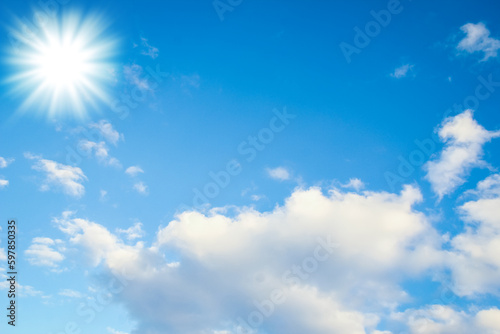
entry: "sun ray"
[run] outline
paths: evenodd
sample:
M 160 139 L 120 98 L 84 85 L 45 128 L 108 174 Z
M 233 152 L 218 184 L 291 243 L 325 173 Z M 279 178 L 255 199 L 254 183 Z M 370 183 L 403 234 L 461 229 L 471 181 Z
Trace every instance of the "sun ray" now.
M 36 29 L 31 29 L 19 20 L 15 20 L 16 24 L 11 30 L 11 35 L 19 42 L 12 47 L 8 60 L 12 73 L 6 82 L 12 84 L 14 93 L 20 93 L 26 97 L 18 109 L 23 113 L 30 111 L 42 112 L 52 117 L 69 114 L 80 118 L 85 116 L 90 108 L 96 108 L 100 103 L 109 104 L 109 96 L 107 89 L 112 79 L 112 73 L 113 65 L 111 61 L 117 46 L 116 40 L 105 36 L 106 26 L 101 16 L 89 15 L 84 19 L 78 13 L 70 13 L 47 21 Z

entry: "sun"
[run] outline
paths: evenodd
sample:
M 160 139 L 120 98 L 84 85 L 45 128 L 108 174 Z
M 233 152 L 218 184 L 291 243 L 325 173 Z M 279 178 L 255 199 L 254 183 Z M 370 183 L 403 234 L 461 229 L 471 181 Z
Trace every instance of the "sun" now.
M 84 51 L 79 46 L 72 43 L 63 43 L 60 41 L 56 40 L 47 45 L 41 50 L 35 67 L 41 79 L 46 81 L 53 88 L 60 89 L 66 86 L 74 86 L 83 83 L 85 76 L 90 74 L 89 70 L 91 66 L 90 62 L 84 57 Z
M 11 44 L 10 56 L 8 60 L 13 72 L 7 81 L 13 85 L 13 92 L 23 94 L 24 99 L 19 108 L 20 112 L 34 111 L 45 113 L 51 117 L 62 115 L 73 115 L 79 117 L 84 117 L 90 109 L 97 109 L 100 103 L 109 104 L 109 97 L 107 91 L 109 84 L 113 79 L 113 65 L 111 61 L 116 49 L 116 43 L 114 39 L 105 36 L 106 27 L 101 17 L 94 15 L 84 19 L 80 14 L 73 13 L 64 16 L 51 18 L 36 26 L 27 24 L 18 20 L 10 32 L 10 36 L 17 42 Z

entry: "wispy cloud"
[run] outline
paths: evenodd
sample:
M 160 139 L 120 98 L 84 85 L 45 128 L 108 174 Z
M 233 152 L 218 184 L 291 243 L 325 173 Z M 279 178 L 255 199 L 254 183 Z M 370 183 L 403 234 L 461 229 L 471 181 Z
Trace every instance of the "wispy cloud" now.
M 396 68 L 390 75 L 395 78 L 398 79 L 406 77 L 412 70 L 414 67 L 414 65 L 410 64 L 405 64 L 401 66 Z
M 5 159 L 4 157 L 0 157 L 0 168 L 5 168 L 15 160 L 16 159 L 10 158 Z
M 149 193 L 147 185 L 143 182 L 141 181 L 139 182 L 138 182 L 133 185 L 133 189 L 137 191 L 139 193 L 143 195 L 147 195 Z
M 108 192 L 106 190 L 102 190 L 101 188 L 100 193 L 100 201 L 106 201 Z
M 476 189 L 473 189 L 466 191 L 466 194 L 470 194 L 482 197 L 483 198 L 500 198 L 500 174 L 497 173 L 489 176 L 485 179 L 477 183 Z
M 80 298 L 84 297 L 83 294 L 77 291 L 70 289 L 62 289 L 58 294 L 65 297 L 74 298 Z
M 58 267 L 60 262 L 64 260 L 64 255 L 60 251 L 55 249 L 57 247 L 61 248 L 62 244 L 62 240 L 54 240 L 50 238 L 37 237 L 32 240 L 31 246 L 24 252 L 28 261 L 31 265 L 40 266 L 45 266 L 54 268 Z
M 140 238 L 142 238 L 145 234 L 145 233 L 142 229 L 142 223 L 138 222 L 132 226 L 127 229 L 117 229 L 118 234 L 122 234 L 125 235 L 126 239 L 130 241 Z
M 148 39 L 141 37 L 141 43 L 142 47 L 141 54 L 144 55 L 151 57 L 153 59 L 157 58 L 159 54 L 159 50 L 158 48 L 153 46 L 148 43 Z
M 5 187 L 9 185 L 9 181 L 5 179 L 0 179 L 0 189 Z
M 90 155 L 93 153 L 98 160 L 100 162 L 108 166 L 112 166 L 114 167 L 121 168 L 121 164 L 118 159 L 113 157 L 109 156 L 109 150 L 104 140 L 98 143 L 90 141 L 85 139 L 79 141 L 79 148 L 83 151 Z
M 476 24 L 472 23 L 468 23 L 459 28 L 465 33 L 465 37 L 458 43 L 457 48 L 458 50 L 467 52 L 472 53 L 480 52 L 484 54 L 484 58 L 480 61 L 485 61 L 492 57 L 496 57 L 500 48 L 500 40 L 490 37 L 490 31 L 486 28 L 485 24 L 480 22 Z
M 98 121 L 100 122 L 90 124 L 89 127 L 92 128 L 98 129 L 99 132 L 103 137 L 106 141 L 116 146 L 120 140 L 122 141 L 124 140 L 124 136 L 114 129 L 111 123 L 105 120 Z
M 125 76 L 125 79 L 132 85 L 143 91 L 147 91 L 152 89 L 151 88 L 148 81 L 143 75 L 143 69 L 140 65 L 134 64 L 130 65 L 125 65 L 123 68 L 123 72 Z
M 351 178 L 347 184 L 342 185 L 342 187 L 347 188 L 351 188 L 358 191 L 363 188 L 365 187 L 365 185 L 360 179 L 356 178 Z
M 145 173 L 144 172 L 142 168 L 138 166 L 129 166 L 125 171 L 125 173 L 132 177 L 134 177 L 141 173 Z

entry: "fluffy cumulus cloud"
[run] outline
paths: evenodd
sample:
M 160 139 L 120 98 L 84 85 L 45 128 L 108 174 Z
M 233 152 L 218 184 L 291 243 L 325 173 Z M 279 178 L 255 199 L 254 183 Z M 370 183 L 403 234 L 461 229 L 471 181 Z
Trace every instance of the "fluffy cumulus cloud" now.
M 44 179 L 40 189 L 43 191 L 47 191 L 53 188 L 60 189 L 66 194 L 78 198 L 83 196 L 85 192 L 85 188 L 82 183 L 88 179 L 80 168 L 66 165 L 50 160 L 44 159 L 38 156 L 35 156 L 26 152 L 25 157 L 32 160 L 36 160 L 36 162 L 32 167 L 32 168 L 45 174 L 45 179 Z
M 64 248 L 61 240 L 54 240 L 50 238 L 38 237 L 33 239 L 31 244 L 25 252 L 25 254 L 29 263 L 36 266 L 44 266 L 54 268 L 58 267 L 60 262 L 64 260 L 64 256 L 61 252 Z
M 465 227 L 452 235 L 439 233 L 433 225 L 436 221 L 421 210 L 423 196 L 416 186 L 405 185 L 400 193 L 362 190 L 364 185 L 359 179 L 325 189 L 317 187 L 295 189 L 285 202 L 270 211 L 262 212 L 250 207 L 226 207 L 181 212 L 165 226 L 159 226 L 151 244 L 145 244 L 141 222 L 112 232 L 105 226 L 68 211 L 52 221 L 65 236 L 65 242 L 88 266 L 98 268 L 106 295 L 125 307 L 137 325 L 129 334 L 262 334 L 266 333 L 313 334 L 401 334 L 500 333 L 500 310 L 494 305 L 484 304 L 460 309 L 456 299 L 469 300 L 487 295 L 496 297 L 500 295 L 500 174 L 493 174 L 480 181 L 474 189 L 465 193 L 457 209 Z M 470 110 L 444 121 L 438 132 L 446 145 L 440 154 L 427 164 L 428 175 L 436 192 L 442 196 L 462 183 L 471 167 L 481 165 L 482 145 L 496 135 L 475 123 Z M 417 306 L 407 307 L 415 299 L 404 288 L 405 284 L 423 279 L 440 283 L 440 299 L 424 301 Z M 32 250 L 48 254 L 55 246 L 51 239 L 36 238 Z M 110 328 L 110 333 L 120 333 Z
M 426 163 L 425 167 L 427 171 L 426 179 L 431 183 L 433 191 L 441 198 L 452 192 L 459 186 L 465 183 L 465 178 L 474 167 L 486 166 L 486 163 L 482 160 L 483 152 L 483 145 L 493 138 L 500 136 L 500 131 L 488 131 L 474 120 L 472 110 L 466 110 L 461 114 L 445 119 L 438 132 L 440 139 L 446 144 L 439 157 Z
M 69 237 L 68 242 L 74 246 L 79 246 L 85 250 L 84 259 L 89 265 L 97 265 L 103 261 L 107 264 L 109 268 L 116 268 L 125 267 L 138 257 L 140 248 L 142 250 L 142 244 L 138 243 L 134 246 L 127 245 L 117 236 L 112 233 L 103 226 L 88 220 L 74 217 L 74 212 L 66 211 L 61 216 L 54 219 L 54 222 L 59 229 Z
M 5 187 L 9 185 L 9 181 L 5 179 L 1 179 L 0 177 L 0 189 Z
M 129 279 L 122 293 L 116 296 L 141 323 L 134 333 L 212 333 L 217 330 L 232 333 L 266 332 L 306 333 L 370 333 L 377 325 L 380 311 L 391 310 L 409 297 L 398 285 L 401 278 L 419 274 L 441 263 L 440 236 L 435 232 L 425 216 L 412 207 L 422 199 L 419 190 L 408 186 L 399 194 L 378 192 L 350 193 L 331 188 L 326 194 L 319 188 L 297 189 L 283 206 L 266 213 L 243 207 L 235 217 L 221 208 L 205 213 L 191 211 L 181 213 L 165 227 L 159 229 L 153 247 L 145 247 L 141 241 L 131 246 L 101 225 L 78 217 L 68 212 L 54 222 L 67 235 L 72 245 L 83 248 L 89 262 L 94 265 L 103 264 L 113 275 L 124 275 Z
M 500 251 L 500 185 L 497 181 L 500 175 L 496 174 L 480 182 L 475 192 L 479 198 L 464 203 L 459 209 L 466 224 L 465 230 L 450 241 L 454 251 L 451 255 L 450 264 L 452 270 L 455 292 L 462 296 L 471 296 L 488 293 L 500 296 L 500 259 L 498 255 Z
M 462 40 L 458 43 L 457 48 L 458 50 L 470 53 L 474 53 L 478 52 L 484 54 L 483 61 L 485 61 L 492 57 L 496 57 L 500 48 L 500 40 L 490 37 L 490 31 L 486 27 L 484 23 L 467 23 L 460 28 L 465 35 Z
M 458 311 L 449 306 L 439 305 L 432 305 L 422 309 L 411 309 L 391 315 L 393 319 L 405 323 L 412 334 L 467 334 L 471 333 L 494 334 L 500 333 L 500 311 L 496 308 L 487 309 L 476 312 L 466 313 L 468 312 Z

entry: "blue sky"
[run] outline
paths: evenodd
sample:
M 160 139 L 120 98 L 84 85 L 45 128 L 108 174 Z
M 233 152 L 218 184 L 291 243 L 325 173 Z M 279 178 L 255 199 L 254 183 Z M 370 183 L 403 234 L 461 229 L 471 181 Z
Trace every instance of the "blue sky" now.
M 500 179 L 499 168 L 500 93 L 498 2 L 494 1 L 286 1 L 104 1 L 54 0 L 26 3 L 6 0 L 1 3 L 1 94 L 0 169 L 1 231 L 0 275 L 6 276 L 6 221 L 14 217 L 18 223 L 19 308 L 16 329 L 1 321 L 0 329 L 10 333 L 212 334 L 339 333 L 500 333 L 500 261 Z M 1 300 L 7 305 L 7 284 L 1 284 Z

